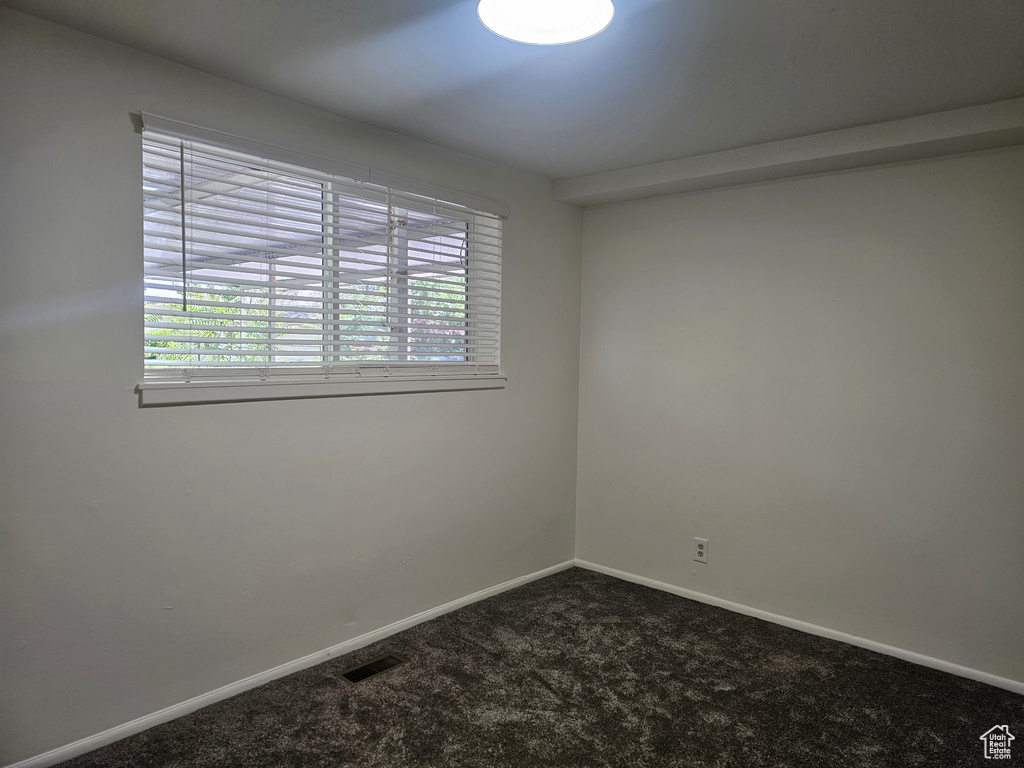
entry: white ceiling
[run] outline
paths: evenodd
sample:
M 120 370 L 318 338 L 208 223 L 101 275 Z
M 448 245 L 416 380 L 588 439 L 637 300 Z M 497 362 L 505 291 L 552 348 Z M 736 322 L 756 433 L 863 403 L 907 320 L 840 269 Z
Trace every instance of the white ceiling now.
M 0 0 L 2 4 L 351 118 L 558 179 L 728 149 L 836 129 L 1024 96 L 1024 0 L 616 0 L 617 17 L 602 35 L 570 46 L 541 47 L 518 45 L 487 32 L 475 17 L 475 0 Z

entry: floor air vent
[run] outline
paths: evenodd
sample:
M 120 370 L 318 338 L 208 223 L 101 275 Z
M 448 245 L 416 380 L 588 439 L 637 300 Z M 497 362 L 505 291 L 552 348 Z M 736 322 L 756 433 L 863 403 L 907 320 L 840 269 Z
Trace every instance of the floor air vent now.
M 358 683 L 394 668 L 406 662 L 405 658 L 395 654 L 388 654 L 361 665 L 342 672 L 342 676 L 351 683 Z

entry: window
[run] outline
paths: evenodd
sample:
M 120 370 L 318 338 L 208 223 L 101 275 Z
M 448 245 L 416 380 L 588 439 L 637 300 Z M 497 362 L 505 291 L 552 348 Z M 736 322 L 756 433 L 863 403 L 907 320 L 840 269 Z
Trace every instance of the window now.
M 499 359 L 502 220 L 498 216 L 440 200 L 147 130 L 143 142 L 145 331 L 145 385 L 154 383 L 311 381 L 401 377 L 455 377 L 497 375 Z

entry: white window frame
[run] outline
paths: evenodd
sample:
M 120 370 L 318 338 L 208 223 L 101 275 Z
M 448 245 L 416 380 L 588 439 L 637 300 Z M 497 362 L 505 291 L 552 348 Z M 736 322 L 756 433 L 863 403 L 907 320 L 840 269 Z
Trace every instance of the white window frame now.
M 262 400 L 318 398 L 353 395 L 450 391 L 505 388 L 505 380 L 496 351 L 483 364 L 468 356 L 464 362 L 431 363 L 427 360 L 352 361 L 300 368 L 277 366 L 234 368 L 175 367 L 158 370 L 147 368 L 146 374 L 136 388 L 140 407 Z M 398 195 L 415 195 L 467 208 L 467 244 L 476 214 L 490 221 L 507 218 L 509 208 L 499 203 L 374 171 L 370 169 L 311 156 L 179 122 L 143 114 L 144 132 L 234 152 L 251 159 L 274 160 L 294 167 L 339 176 L 347 181 L 366 182 L 398 191 Z M 466 277 L 468 291 L 473 282 L 471 262 Z M 322 314 L 325 329 L 329 317 L 326 311 Z M 329 304 L 325 294 L 322 299 L 325 311 Z

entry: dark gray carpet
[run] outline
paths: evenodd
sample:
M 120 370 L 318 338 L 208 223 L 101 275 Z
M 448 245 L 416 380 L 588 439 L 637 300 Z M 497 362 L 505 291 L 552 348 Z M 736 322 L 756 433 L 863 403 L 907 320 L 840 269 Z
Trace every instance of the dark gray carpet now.
M 975 766 L 1024 764 L 1024 697 L 985 685 L 584 570 L 573 569 L 524 586 L 415 627 L 376 644 L 274 682 L 65 763 L 64 768 L 93 766 L 400 767 L 529 768 L 533 766 L 626 767 L 782 767 Z M 340 671 L 390 651 L 409 657 L 408 664 L 357 685 L 342 680 Z M 1012 760 L 996 763 L 983 759 L 980 735 L 998 723 L 1020 737 Z

